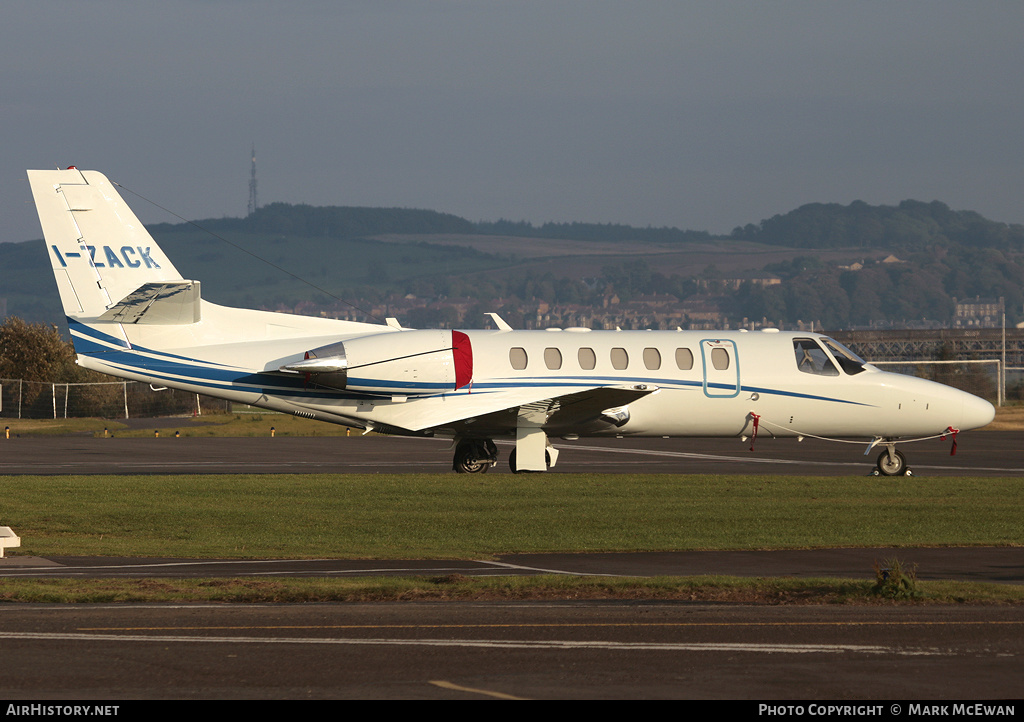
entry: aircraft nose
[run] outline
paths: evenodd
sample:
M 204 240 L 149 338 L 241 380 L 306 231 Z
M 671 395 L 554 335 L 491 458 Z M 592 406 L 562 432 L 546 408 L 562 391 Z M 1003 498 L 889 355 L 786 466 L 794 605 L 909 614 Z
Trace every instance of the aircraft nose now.
M 990 402 L 970 394 L 964 393 L 964 397 L 961 425 L 961 430 L 974 429 L 982 427 L 992 422 L 995 416 L 995 408 Z

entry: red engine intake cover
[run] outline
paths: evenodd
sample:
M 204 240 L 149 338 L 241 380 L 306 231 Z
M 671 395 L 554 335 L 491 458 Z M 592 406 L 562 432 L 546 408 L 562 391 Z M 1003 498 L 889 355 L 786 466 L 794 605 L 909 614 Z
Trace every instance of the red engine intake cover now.
M 456 378 L 455 389 L 471 384 L 473 375 L 473 359 L 471 342 L 467 334 L 452 330 L 452 338 L 453 358 Z

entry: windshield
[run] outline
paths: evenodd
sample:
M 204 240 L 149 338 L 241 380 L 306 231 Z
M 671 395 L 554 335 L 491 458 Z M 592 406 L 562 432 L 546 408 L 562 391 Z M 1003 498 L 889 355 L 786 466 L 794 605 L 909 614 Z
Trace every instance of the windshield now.
M 839 372 L 829 357 L 813 338 L 799 338 L 794 340 L 795 359 L 799 370 L 804 373 L 827 376 L 838 376 Z
M 794 340 L 795 361 L 799 370 L 805 373 L 823 376 L 840 376 L 839 368 L 848 375 L 853 375 L 863 371 L 866 362 L 854 353 L 841 344 L 827 337 L 817 338 L 798 338 Z
M 866 362 L 856 354 L 846 347 L 833 339 L 826 337 L 822 337 L 821 340 L 834 357 L 844 371 L 848 374 L 853 375 L 859 373 L 864 370 Z

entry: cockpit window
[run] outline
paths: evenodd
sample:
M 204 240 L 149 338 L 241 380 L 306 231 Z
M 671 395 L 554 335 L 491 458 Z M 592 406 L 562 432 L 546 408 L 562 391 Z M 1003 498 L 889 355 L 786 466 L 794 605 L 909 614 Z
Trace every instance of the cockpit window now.
M 799 370 L 804 373 L 827 376 L 838 376 L 839 372 L 825 351 L 812 339 L 808 338 L 804 339 L 799 338 L 794 340 L 795 359 Z
M 831 338 L 823 337 L 821 340 L 834 357 L 846 374 L 853 375 L 862 372 L 866 363 L 863 359 L 843 345 Z

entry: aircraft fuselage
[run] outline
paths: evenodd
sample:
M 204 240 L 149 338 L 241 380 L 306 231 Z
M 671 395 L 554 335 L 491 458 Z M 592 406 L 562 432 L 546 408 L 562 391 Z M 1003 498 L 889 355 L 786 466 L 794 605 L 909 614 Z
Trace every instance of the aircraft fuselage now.
M 824 335 L 798 332 L 682 331 L 603 331 L 580 328 L 516 331 L 492 314 L 497 330 L 403 330 L 395 320 L 379 325 L 224 307 L 203 300 L 199 281 L 184 279 L 102 173 L 70 169 L 28 172 L 54 275 L 80 364 L 111 375 L 199 393 L 305 417 L 387 433 L 456 438 L 455 470 L 484 471 L 497 460 L 495 437 L 515 438 L 513 470 L 542 470 L 558 461 L 551 437 L 613 436 L 732 437 L 762 433 L 779 436 L 865 437 L 889 449 L 879 464 L 880 473 L 900 473 L 905 466 L 894 441 L 980 427 L 992 421 L 994 409 L 987 401 L 934 382 L 880 371 Z

